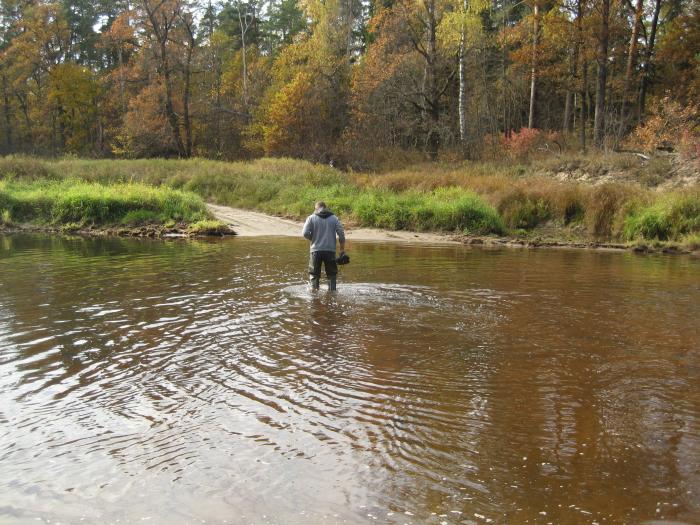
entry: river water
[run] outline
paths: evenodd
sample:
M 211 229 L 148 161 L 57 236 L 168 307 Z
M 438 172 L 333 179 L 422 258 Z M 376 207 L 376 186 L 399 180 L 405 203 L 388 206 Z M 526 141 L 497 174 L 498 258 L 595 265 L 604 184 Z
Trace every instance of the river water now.
M 338 294 L 311 293 L 304 284 L 307 246 L 302 239 L 241 238 L 207 242 L 0 236 L 0 523 L 246 523 L 261 524 L 382 523 L 411 524 L 502 523 L 700 523 L 700 259 L 581 251 L 531 251 L 360 243 L 351 245 L 352 264 L 341 269 Z

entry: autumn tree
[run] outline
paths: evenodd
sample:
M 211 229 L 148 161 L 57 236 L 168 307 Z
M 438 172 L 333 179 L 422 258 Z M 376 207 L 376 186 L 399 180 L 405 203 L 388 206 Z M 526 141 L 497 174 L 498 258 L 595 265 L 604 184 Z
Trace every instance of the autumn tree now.
M 52 4 L 37 4 L 22 8 L 20 16 L 11 21 L 8 30 L 15 35 L 4 47 L 2 55 L 2 69 L 6 77 L 4 82 L 6 110 L 6 129 L 16 128 L 14 135 L 24 144 L 22 149 L 34 152 L 55 152 L 61 143 L 59 116 L 61 109 L 46 102 L 52 69 L 66 60 L 66 53 L 69 48 L 70 34 L 69 28 L 59 6 Z M 16 113 L 9 108 L 10 98 L 14 99 L 21 116 L 18 122 L 11 117 Z
M 265 153 L 271 155 L 295 155 L 319 161 L 329 161 L 338 155 L 338 146 L 346 124 L 351 65 L 354 51 L 354 43 L 352 39 L 354 20 L 353 16 L 354 8 L 351 0 L 323 2 L 309 2 L 306 6 L 306 14 L 312 22 L 308 35 L 283 49 L 276 59 L 272 69 L 273 80 L 265 99 L 265 107 L 260 116 L 260 130 Z
M 642 129 L 646 119 L 659 119 L 658 107 L 646 108 L 649 103 L 692 105 L 700 95 L 698 55 L 700 17 L 697 0 L 304 0 L 110 0 L 0 0 L 0 151 L 59 155 L 66 152 L 99 156 L 202 156 L 229 159 L 266 155 L 283 155 L 372 166 L 374 152 L 422 158 L 498 156 L 498 146 L 525 126 L 577 135 L 580 147 L 622 144 L 632 129 Z
M 69 152 L 89 155 L 101 153 L 102 125 L 99 113 L 99 100 L 102 94 L 97 80 L 93 72 L 86 67 L 70 62 L 59 65 L 52 69 L 50 73 L 47 100 L 56 116 L 56 121 L 61 149 Z
M 177 152 L 179 157 L 189 157 L 192 153 L 191 122 L 189 115 L 189 101 L 191 85 L 191 65 L 196 43 L 194 21 L 190 5 L 184 0 L 142 0 L 137 7 L 145 38 L 154 57 L 157 73 L 164 92 L 163 100 L 164 110 Z M 182 108 L 181 112 L 176 111 L 176 99 L 178 95 Z

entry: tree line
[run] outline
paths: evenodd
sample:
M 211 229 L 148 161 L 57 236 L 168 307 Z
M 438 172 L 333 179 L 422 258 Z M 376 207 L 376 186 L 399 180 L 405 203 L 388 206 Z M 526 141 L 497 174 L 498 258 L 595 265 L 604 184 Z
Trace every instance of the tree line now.
M 369 166 L 382 154 L 413 154 L 436 159 L 442 154 L 478 159 L 490 145 L 509 140 L 524 128 L 557 135 L 561 141 L 582 149 L 615 147 L 654 110 L 653 100 L 671 99 L 682 106 L 694 105 L 700 94 L 700 2 L 693 0 L 225 0 L 219 3 L 186 0 L 2 0 L 0 16 L 0 152 L 48 155 L 74 154 L 82 156 L 251 158 L 265 155 L 300 157 L 315 161 Z

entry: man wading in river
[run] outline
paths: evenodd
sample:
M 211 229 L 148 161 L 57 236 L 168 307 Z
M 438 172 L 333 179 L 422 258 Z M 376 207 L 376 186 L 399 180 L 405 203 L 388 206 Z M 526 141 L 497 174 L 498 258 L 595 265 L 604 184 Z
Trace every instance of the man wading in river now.
M 345 236 L 343 227 L 339 220 L 326 206 L 324 202 L 320 201 L 315 203 L 315 212 L 306 219 L 303 229 L 302 234 L 307 240 L 311 241 L 310 251 L 309 270 L 311 278 L 310 282 L 313 289 L 318 289 L 319 285 L 322 263 L 325 267 L 325 271 L 329 282 L 329 291 L 336 291 L 336 280 L 338 271 L 336 259 L 336 233 L 340 244 L 341 256 L 343 256 L 345 247 Z

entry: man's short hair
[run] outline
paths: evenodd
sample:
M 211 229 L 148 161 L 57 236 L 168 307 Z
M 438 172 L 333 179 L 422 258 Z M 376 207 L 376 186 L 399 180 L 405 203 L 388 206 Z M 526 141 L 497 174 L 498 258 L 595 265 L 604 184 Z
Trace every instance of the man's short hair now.
M 327 206 L 325 202 L 323 201 L 317 201 L 315 204 L 315 208 L 318 209 L 326 208 Z

